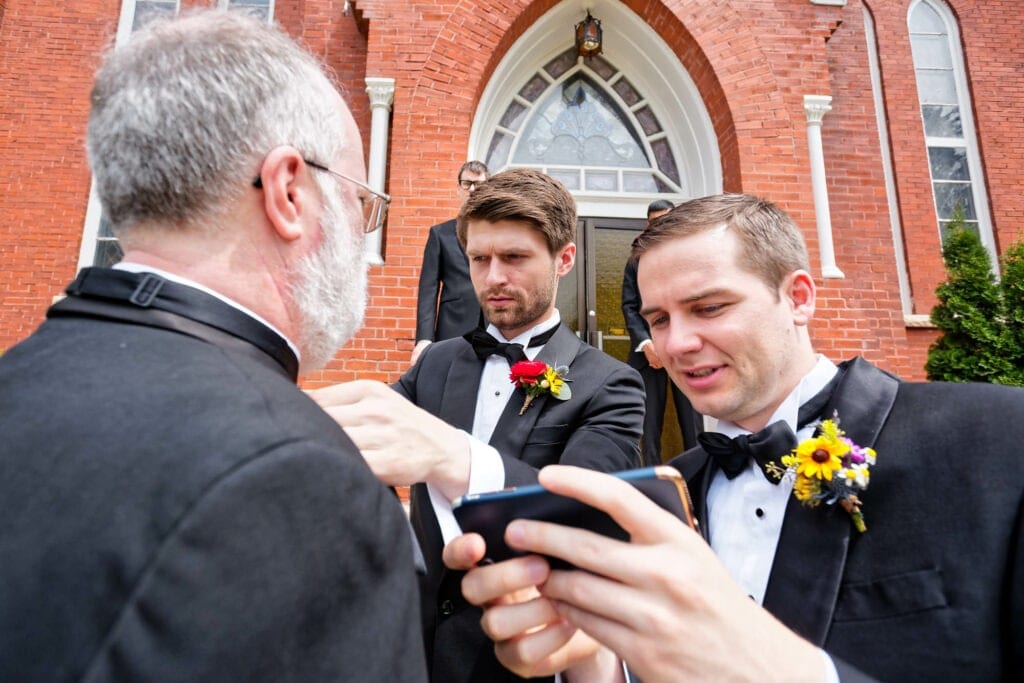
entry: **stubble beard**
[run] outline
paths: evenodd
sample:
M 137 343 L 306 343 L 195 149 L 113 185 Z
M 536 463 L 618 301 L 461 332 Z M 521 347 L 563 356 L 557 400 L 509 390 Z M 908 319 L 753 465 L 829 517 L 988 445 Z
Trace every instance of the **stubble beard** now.
M 479 296 L 479 302 L 487 320 L 505 334 L 506 331 L 516 331 L 534 326 L 553 302 L 557 277 L 553 269 L 550 277 L 535 290 L 532 297 L 523 290 L 512 290 L 502 289 L 490 290 Z M 514 303 L 504 305 L 500 311 L 487 303 L 487 298 L 495 294 L 511 298 Z M 506 338 L 510 338 L 506 333 Z

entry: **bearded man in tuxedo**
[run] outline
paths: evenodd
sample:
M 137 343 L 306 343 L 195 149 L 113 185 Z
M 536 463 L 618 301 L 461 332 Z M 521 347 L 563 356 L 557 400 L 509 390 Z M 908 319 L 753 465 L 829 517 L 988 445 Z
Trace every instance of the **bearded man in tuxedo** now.
M 349 110 L 315 58 L 279 30 L 239 13 L 205 12 L 151 24 L 107 56 L 92 91 L 87 144 L 98 194 L 125 256 L 115 267 L 83 269 L 35 333 L 0 357 L 1 515 L 0 679 L 14 681 L 422 681 L 426 677 L 421 637 L 416 627 L 417 595 L 410 531 L 399 502 L 374 476 L 345 432 L 296 386 L 297 373 L 322 367 L 360 324 L 366 297 L 362 233 L 380 227 L 389 198 L 366 187 L 361 138 Z
M 466 200 L 458 219 L 458 233 L 468 255 L 472 282 L 490 327 L 427 346 L 416 364 L 392 387 L 362 380 L 315 391 L 313 395 L 335 417 L 362 450 L 372 469 L 389 485 L 411 485 L 412 521 L 429 567 L 421 586 L 424 637 L 432 680 L 442 683 L 520 680 L 498 663 L 480 626 L 480 610 L 464 601 L 460 592 L 461 572 L 446 571 L 440 559 L 444 542 L 460 534 L 449 504 L 460 495 L 535 482 L 538 468 L 559 462 L 605 472 L 638 467 L 644 403 L 641 377 L 635 370 L 581 341 L 561 320 L 555 304 L 558 280 L 570 272 L 575 261 L 576 210 L 573 198 L 558 180 L 531 169 L 512 169 L 491 177 Z M 527 358 L 562 370 L 572 392 L 566 400 L 543 394 L 524 406 L 526 394 L 510 382 L 510 364 Z
M 685 202 L 646 231 L 635 246 L 644 317 L 670 375 L 700 412 L 718 418 L 718 433 L 672 461 L 688 480 L 705 539 L 662 511 L 629 486 L 606 475 L 555 466 L 539 473 L 542 485 L 605 510 L 632 535 L 628 544 L 561 526 L 519 520 L 505 534 L 513 548 L 560 557 L 588 571 L 553 571 L 536 555 L 474 569 L 463 583 L 469 601 L 489 606 L 484 621 L 502 662 L 524 675 L 563 670 L 572 682 L 576 665 L 593 661 L 595 653 L 615 652 L 646 683 L 695 679 L 817 681 L 971 681 L 1024 680 L 1024 474 L 1018 455 L 1024 432 L 1024 390 L 990 384 L 905 383 L 858 358 L 838 366 L 813 351 L 808 328 L 815 310 L 815 289 L 801 232 L 775 205 L 747 195 L 722 195 Z M 826 494 L 812 507 L 796 499 L 807 490 L 771 467 L 800 442 L 797 458 L 806 472 L 825 471 L 849 488 L 857 480 L 853 449 L 817 436 L 816 417 L 834 420 L 853 443 L 878 454 L 861 453 L 869 467 L 868 486 L 840 505 Z M 450 566 L 467 569 L 483 556 L 482 539 L 470 533 L 450 543 L 444 555 Z M 587 681 L 621 681 L 622 672 L 611 666 L 602 677 L 588 673 Z M 534 599 L 522 603 L 507 593 L 532 587 Z

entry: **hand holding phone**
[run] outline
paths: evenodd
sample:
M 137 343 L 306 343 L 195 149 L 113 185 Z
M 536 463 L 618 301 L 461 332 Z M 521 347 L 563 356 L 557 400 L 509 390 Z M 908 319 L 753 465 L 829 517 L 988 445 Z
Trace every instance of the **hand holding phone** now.
M 630 537 L 608 514 L 574 499 L 551 493 L 538 484 L 461 497 L 453 503 L 453 512 L 463 532 L 476 532 L 484 538 L 487 550 L 484 560 L 496 562 L 526 554 L 508 547 L 504 540 L 505 528 L 514 519 L 540 520 L 585 529 L 627 542 Z M 615 476 L 629 482 L 661 507 L 672 513 L 692 528 L 697 528 L 685 482 L 676 468 L 666 466 L 658 466 L 614 473 Z M 548 558 L 553 568 L 572 568 L 569 564 L 557 558 Z

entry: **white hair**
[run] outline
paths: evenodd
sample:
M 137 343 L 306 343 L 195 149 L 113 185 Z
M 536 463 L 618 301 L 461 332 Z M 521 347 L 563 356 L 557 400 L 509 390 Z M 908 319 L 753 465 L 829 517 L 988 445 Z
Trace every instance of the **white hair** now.
M 283 32 L 241 12 L 204 11 L 168 20 L 157 20 L 135 34 L 128 43 L 110 52 L 99 70 L 92 91 L 87 146 L 98 195 L 117 235 L 146 220 L 166 225 L 193 224 L 205 219 L 249 187 L 258 170 L 259 161 L 273 148 L 289 144 L 308 157 L 326 163 L 354 141 L 339 139 L 344 123 L 335 88 L 318 61 Z

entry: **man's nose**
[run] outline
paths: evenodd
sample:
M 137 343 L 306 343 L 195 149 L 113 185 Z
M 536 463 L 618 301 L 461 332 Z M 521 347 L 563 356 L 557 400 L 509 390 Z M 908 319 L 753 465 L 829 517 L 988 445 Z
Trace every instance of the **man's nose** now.
M 664 346 L 666 354 L 671 357 L 677 357 L 700 350 L 703 344 L 703 340 L 696 327 L 684 320 L 677 319 L 671 322 L 668 332 L 668 337 L 665 342 Z M 662 361 L 667 362 L 668 358 Z
M 507 281 L 505 265 L 499 259 L 495 258 L 490 260 L 486 275 L 486 281 L 488 285 L 502 284 Z

